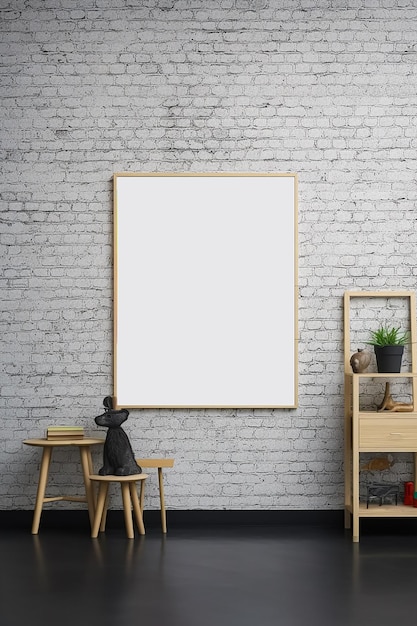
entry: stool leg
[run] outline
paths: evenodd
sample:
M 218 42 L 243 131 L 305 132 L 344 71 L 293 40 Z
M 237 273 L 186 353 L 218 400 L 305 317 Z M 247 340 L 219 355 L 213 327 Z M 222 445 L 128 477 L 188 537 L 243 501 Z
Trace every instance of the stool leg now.
M 43 505 L 48 477 L 49 469 L 52 453 L 52 447 L 46 446 L 43 449 L 42 460 L 41 460 L 39 480 L 37 492 L 36 501 L 32 526 L 32 534 L 38 534 L 41 514 Z
M 92 527 L 91 538 L 97 538 L 99 530 L 100 525 L 102 518 L 108 490 L 108 483 L 100 483 L 98 494 L 97 504 L 96 509 L 94 520 Z
M 143 535 L 145 534 L 145 530 L 143 520 L 140 503 L 138 497 L 136 483 L 134 482 L 129 483 L 131 500 L 132 500 L 134 514 L 135 518 L 140 534 Z M 143 487 L 144 479 L 141 482 L 141 494 L 142 496 Z
M 129 484 L 128 482 L 121 483 L 123 504 L 124 510 L 124 514 L 126 529 L 127 534 L 128 538 L 133 539 L 134 535 L 132 515 L 132 507 L 130 495 Z
M 159 489 L 160 495 L 161 517 L 162 528 L 162 532 L 165 533 L 167 532 L 166 517 L 164 498 L 164 492 L 163 477 L 162 468 L 159 467 L 158 470 Z
M 140 485 L 140 508 L 143 515 L 144 505 L 145 487 L 145 480 L 141 480 Z
M 108 492 L 107 490 L 106 496 L 103 513 L 102 514 L 101 522 L 100 527 L 100 532 L 104 532 L 105 530 L 106 521 L 108 508 L 108 502 L 109 498 L 108 496 Z

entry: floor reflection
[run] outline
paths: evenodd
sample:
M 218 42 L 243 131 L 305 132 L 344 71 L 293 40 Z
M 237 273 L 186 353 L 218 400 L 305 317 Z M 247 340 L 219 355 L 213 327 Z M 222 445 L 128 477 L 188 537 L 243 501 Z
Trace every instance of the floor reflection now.
M 296 626 L 307 623 L 311 626 L 365 626 L 390 626 L 412 616 L 417 578 L 417 536 L 362 536 L 360 544 L 353 544 L 350 535 L 324 529 L 282 528 L 250 528 L 244 529 L 177 530 L 164 535 L 154 531 L 129 541 L 122 529 L 109 531 L 92 540 L 87 532 L 48 530 L 35 537 L 28 532 L 0 533 L 0 552 L 2 559 L 0 594 L 0 626 L 51 626 L 58 621 L 61 626 L 80 624 L 90 626 L 130 626 L 138 622 L 146 622 L 146 626 Z

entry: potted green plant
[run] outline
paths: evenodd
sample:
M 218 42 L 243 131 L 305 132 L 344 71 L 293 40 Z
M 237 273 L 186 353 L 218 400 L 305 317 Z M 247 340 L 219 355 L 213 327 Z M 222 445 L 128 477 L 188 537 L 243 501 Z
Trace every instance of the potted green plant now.
M 402 358 L 404 350 L 404 346 L 409 342 L 409 333 L 401 331 L 399 327 L 380 326 L 376 331 L 371 331 L 371 340 L 367 343 L 374 346 L 378 372 L 383 373 L 399 373 L 401 369 Z

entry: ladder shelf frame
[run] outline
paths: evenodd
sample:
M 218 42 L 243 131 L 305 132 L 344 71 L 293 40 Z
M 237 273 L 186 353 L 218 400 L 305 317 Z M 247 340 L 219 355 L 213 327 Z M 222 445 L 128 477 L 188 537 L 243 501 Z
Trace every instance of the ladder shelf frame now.
M 417 517 L 417 508 L 401 505 L 372 506 L 368 509 L 359 500 L 360 479 L 360 453 L 370 451 L 389 452 L 390 450 L 377 445 L 367 449 L 365 445 L 360 446 L 360 420 L 361 416 L 391 419 L 400 418 L 408 419 L 412 427 L 417 431 L 417 355 L 416 292 L 405 290 L 391 291 L 384 290 L 380 291 L 346 291 L 344 295 L 344 460 L 345 486 L 345 528 L 351 528 L 352 522 L 352 542 L 359 542 L 359 520 L 363 517 Z M 381 373 L 375 372 L 353 373 L 350 365 L 351 351 L 351 300 L 356 298 L 369 299 L 373 298 L 388 299 L 408 298 L 408 308 L 410 331 L 410 371 L 397 373 Z M 360 380 L 374 378 L 392 380 L 403 378 L 411 379 L 411 392 L 413 404 L 413 412 L 392 412 L 388 411 L 380 412 L 360 411 Z M 413 452 L 414 460 L 414 482 L 417 487 L 417 445 L 411 450 L 405 443 L 403 451 L 401 442 L 396 442 L 392 450 L 398 452 L 404 451 Z M 376 429 L 378 424 L 376 420 Z

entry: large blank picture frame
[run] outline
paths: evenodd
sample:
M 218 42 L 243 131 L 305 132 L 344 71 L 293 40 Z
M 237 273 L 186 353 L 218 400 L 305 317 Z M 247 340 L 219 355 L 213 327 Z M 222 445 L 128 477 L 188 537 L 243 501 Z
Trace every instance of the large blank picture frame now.
M 121 173 L 114 175 L 114 394 L 117 407 L 153 408 L 295 408 L 297 404 L 297 174 L 157 174 Z

